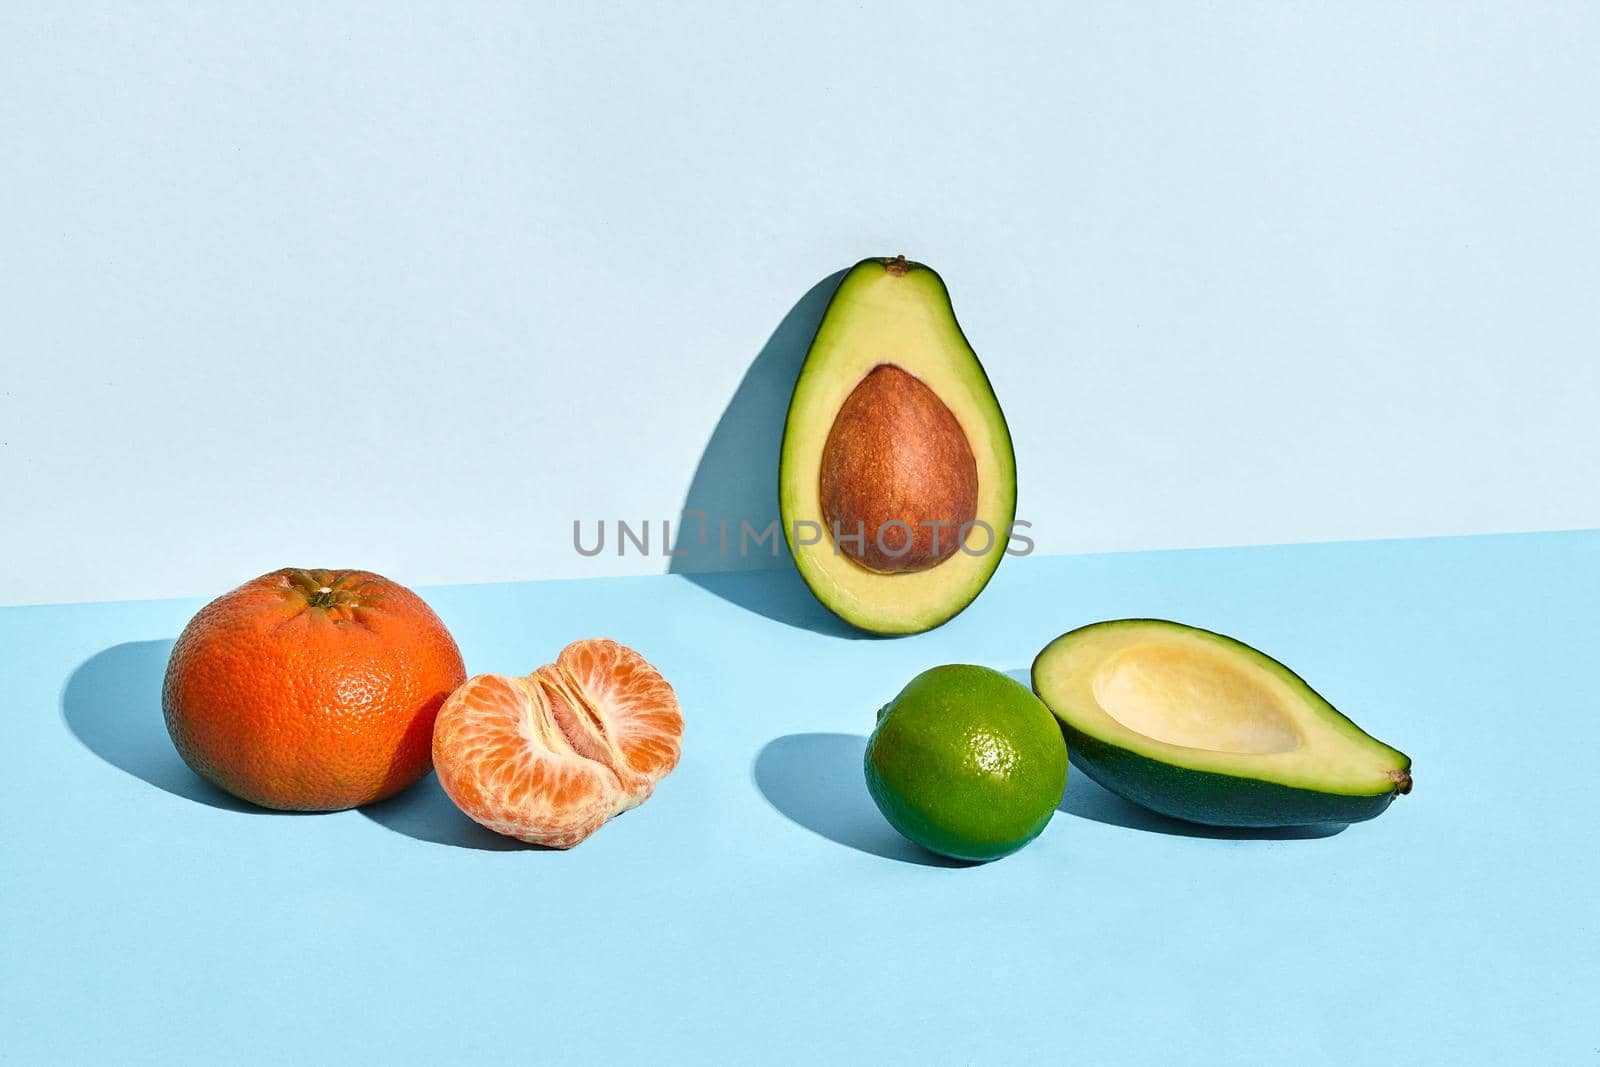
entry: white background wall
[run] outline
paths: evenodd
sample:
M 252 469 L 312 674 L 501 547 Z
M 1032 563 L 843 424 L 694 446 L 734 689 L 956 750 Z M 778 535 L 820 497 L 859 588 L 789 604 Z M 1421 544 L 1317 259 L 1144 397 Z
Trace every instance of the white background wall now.
M 0 386 L 0 603 L 210 594 L 281 564 L 366 566 L 415 584 L 663 570 L 663 558 L 581 559 L 571 548 L 572 519 L 671 517 L 689 497 L 730 510 L 768 510 L 786 386 L 823 299 L 808 290 L 861 256 L 904 252 L 941 270 L 1013 425 L 1022 478 L 1020 504 L 1043 553 L 1600 526 L 1600 206 L 1600 8 L 1582 4 L 1083 5 L 998 8 L 878 3 L 762 9 L 475 5 L 23 5 L 0 8 Z

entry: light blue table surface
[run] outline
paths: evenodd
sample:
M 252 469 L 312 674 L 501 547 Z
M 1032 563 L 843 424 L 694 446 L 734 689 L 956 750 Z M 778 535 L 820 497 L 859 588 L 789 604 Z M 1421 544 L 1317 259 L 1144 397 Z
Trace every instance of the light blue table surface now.
M 943 629 L 910 639 L 858 639 L 831 622 L 789 572 L 450 587 L 423 591 L 459 639 L 470 671 L 526 672 L 576 636 L 611 635 L 643 651 L 678 688 L 688 721 L 682 764 L 650 801 L 569 853 L 520 849 L 459 817 L 432 780 L 374 809 L 308 817 L 245 810 L 199 783 L 176 758 L 162 726 L 157 690 L 171 642 L 199 600 L 0 610 L 0 654 L 12 737 L 0 790 L 4 842 L 0 1058 L 15 1062 L 589 1062 L 1068 1062 L 1593 1063 L 1600 1054 L 1600 943 L 1596 927 L 1596 762 L 1600 760 L 1600 532 L 1009 560 L 977 604 Z M 921 668 L 957 660 L 1021 670 L 1052 636 L 1088 621 L 1117 616 L 1164 616 L 1230 633 L 1283 659 L 1368 730 L 1414 757 L 1417 788 L 1378 820 L 1328 835 L 1244 835 L 1184 826 L 1133 809 L 1073 772 L 1061 812 L 1030 848 L 986 867 L 946 867 L 897 838 L 871 806 L 858 764 L 875 709 Z

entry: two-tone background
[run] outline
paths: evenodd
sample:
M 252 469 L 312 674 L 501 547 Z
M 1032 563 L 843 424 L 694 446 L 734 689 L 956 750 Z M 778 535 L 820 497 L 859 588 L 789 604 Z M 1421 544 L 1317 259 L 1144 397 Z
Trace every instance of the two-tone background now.
M 685 504 L 740 516 L 773 508 L 776 444 L 793 369 L 824 302 L 812 287 L 863 256 L 904 253 L 941 270 L 1010 420 L 1020 464 L 1020 505 L 1043 554 L 1594 527 L 1599 525 L 1600 135 L 1594 69 L 1600 32 L 1590 5 L 791 5 L 740 12 L 735 5 L 271 5 L 7 4 L 0 8 L 0 448 L 0 604 L 209 594 L 281 564 L 367 567 L 419 584 L 660 572 L 667 559 L 574 553 L 571 522 L 671 520 Z

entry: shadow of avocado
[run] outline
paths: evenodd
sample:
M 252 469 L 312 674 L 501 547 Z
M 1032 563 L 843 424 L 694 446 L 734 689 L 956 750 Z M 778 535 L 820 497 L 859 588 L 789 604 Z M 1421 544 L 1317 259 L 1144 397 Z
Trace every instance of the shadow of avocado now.
M 1329 824 L 1268 828 L 1211 826 L 1178 820 L 1144 808 L 1105 789 L 1074 763 L 1069 773 L 1067 788 L 1058 811 L 1088 820 L 1145 832 L 1205 839 L 1232 840 L 1300 840 L 1325 838 L 1338 834 L 1346 828 L 1344 824 Z
M 882 636 L 859 630 L 832 614 L 818 601 L 785 555 L 785 567 L 779 570 L 712 572 L 681 575 L 703 590 L 735 606 L 780 623 L 822 635 L 851 640 L 882 640 Z
M 778 520 L 777 480 L 780 450 L 790 396 L 812 340 L 835 290 L 847 272 L 841 270 L 817 282 L 785 315 L 749 367 L 714 428 L 700 458 L 683 504 L 683 514 L 673 520 L 678 531 L 668 572 L 682 575 L 716 596 L 739 607 L 790 626 L 838 637 L 871 637 L 832 615 L 816 601 L 794 568 L 780 530 L 774 555 L 771 541 L 759 546 L 749 541 L 741 554 L 739 535 L 741 520 L 759 533 Z M 723 547 L 721 524 L 726 522 L 727 548 Z
M 474 822 L 458 809 L 443 790 L 435 774 L 430 773 L 422 781 L 394 796 L 357 809 L 367 818 L 391 831 L 422 842 L 483 851 L 557 851 L 543 846 L 528 843 L 498 834 Z
M 753 777 L 760 792 L 775 810 L 806 830 L 857 851 L 897 861 L 935 867 L 968 867 L 976 864 L 934 854 L 904 838 L 885 821 L 867 790 L 863 771 L 866 737 L 839 733 L 799 733 L 779 737 L 764 745 L 753 764 Z
M 103 761 L 174 796 L 220 809 L 262 815 L 301 815 L 264 808 L 234 797 L 196 775 L 180 758 L 166 729 L 161 703 L 162 687 L 174 640 L 150 640 L 118 644 L 95 654 L 75 669 L 64 686 L 61 704 L 63 721 L 80 742 Z
M 1326 838 L 1342 832 L 1345 824 L 1328 824 L 1269 828 L 1209 826 L 1172 818 L 1147 809 L 1108 790 L 1092 779 L 1073 758 L 1066 790 L 1057 810 L 1079 818 L 1140 831 L 1193 838 L 1229 840 L 1294 840 Z M 1008 676 L 1031 690 L 1031 666 L 1005 672 Z

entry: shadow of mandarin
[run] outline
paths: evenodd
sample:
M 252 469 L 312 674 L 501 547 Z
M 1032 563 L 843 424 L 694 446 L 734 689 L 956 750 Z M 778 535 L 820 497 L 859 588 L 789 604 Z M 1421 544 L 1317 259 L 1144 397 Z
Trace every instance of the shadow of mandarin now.
M 62 716 L 68 728 L 84 746 L 108 764 L 176 797 L 222 809 L 260 814 L 292 814 L 265 809 L 232 796 L 198 777 L 180 758 L 166 729 L 161 703 L 162 685 L 174 640 L 150 640 L 118 644 L 95 654 L 74 670 L 63 689 Z

